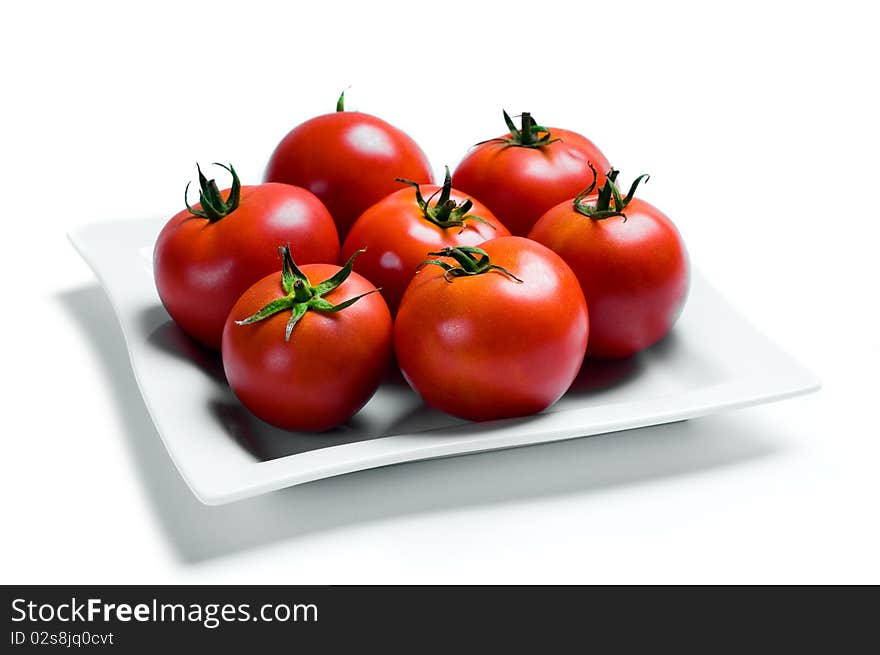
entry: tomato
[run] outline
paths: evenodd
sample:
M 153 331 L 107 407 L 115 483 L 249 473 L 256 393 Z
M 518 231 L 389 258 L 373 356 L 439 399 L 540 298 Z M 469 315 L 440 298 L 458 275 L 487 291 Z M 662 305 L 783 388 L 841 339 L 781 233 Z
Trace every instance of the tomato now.
M 627 195 L 622 198 L 616 187 L 617 171 L 612 170 L 597 194 L 592 194 L 595 184 L 574 199 L 561 203 L 546 213 L 533 228 L 529 236 L 558 253 L 577 275 L 591 311 L 591 331 L 587 356 L 606 359 L 630 356 L 662 339 L 673 326 L 685 302 L 689 284 L 689 268 L 686 250 L 676 227 L 661 211 L 633 195 L 643 176 L 636 179 Z
M 589 322 L 587 306 L 575 275 L 557 255 L 540 244 L 521 237 L 510 236 L 492 239 L 477 247 L 446 248 L 433 254 L 443 259 L 429 259 L 410 284 L 403 297 L 394 326 L 394 348 L 404 377 L 427 403 L 446 412 L 469 420 L 486 420 L 527 415 L 542 411 L 561 397 L 575 379 L 581 365 L 588 340 Z
M 508 115 L 503 113 L 511 134 L 478 144 L 460 163 L 453 175 L 453 185 L 461 191 L 479 197 L 514 235 L 526 236 L 539 217 L 553 206 L 578 194 L 592 179 L 587 166 L 588 161 L 599 171 L 609 170 L 608 160 L 593 143 L 582 135 L 567 130 L 537 126 L 529 113 L 522 113 L 522 129 L 517 129 Z
M 355 219 L 369 207 L 391 193 L 405 186 L 395 178 L 404 178 L 427 184 L 431 181 L 430 165 L 424 153 L 408 135 L 386 122 L 372 115 L 344 110 L 343 93 L 338 102 L 336 112 L 312 118 L 292 130 L 279 144 L 272 155 L 265 174 L 265 181 L 292 184 L 309 189 L 325 203 L 336 222 L 340 237 L 344 238 Z
M 402 189 L 386 197 L 371 207 L 355 222 L 342 247 L 342 257 L 347 258 L 357 250 L 365 248 L 366 252 L 358 258 L 354 268 L 379 287 L 393 314 L 406 288 L 420 263 L 425 260 L 428 252 L 446 247 L 465 245 L 477 245 L 496 236 L 509 236 L 509 232 L 484 205 L 452 188 L 448 167 L 444 186 L 420 185 L 416 182 L 404 181 L 416 189 Z
M 172 217 L 158 236 L 154 252 L 154 274 L 158 293 L 168 313 L 185 332 L 209 348 L 219 349 L 225 320 L 234 303 L 249 286 L 264 276 L 278 269 L 277 248 L 289 242 L 295 256 L 305 263 L 338 262 L 339 239 L 331 216 L 319 199 L 307 190 L 289 185 L 269 184 L 242 186 L 231 164 L 227 169 L 233 177 L 232 187 L 221 192 L 214 180 L 208 181 L 199 168 L 200 202 Z
M 223 332 L 222 357 L 227 378 L 233 391 L 243 405 L 261 419 L 284 429 L 319 432 L 340 425 L 353 416 L 376 391 L 391 358 L 391 317 L 385 302 L 372 284 L 352 270 L 354 255 L 344 267 L 322 264 L 296 266 L 288 248 L 282 248 L 283 271 L 263 278 L 245 292 L 230 312 Z M 324 280 L 314 286 L 310 280 Z

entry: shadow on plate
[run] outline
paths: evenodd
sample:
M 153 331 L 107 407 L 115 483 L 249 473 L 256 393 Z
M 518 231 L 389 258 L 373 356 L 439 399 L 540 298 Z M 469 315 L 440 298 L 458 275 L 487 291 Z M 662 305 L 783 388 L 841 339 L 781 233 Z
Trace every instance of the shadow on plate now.
M 251 414 L 237 401 L 228 386 L 219 353 L 206 348 L 191 338 L 172 322 L 163 308 L 158 305 L 141 311 L 137 321 L 140 333 L 145 334 L 147 342 L 158 350 L 198 367 L 217 384 L 217 395 L 210 402 L 210 411 L 222 430 L 260 462 L 328 447 L 399 434 L 422 431 L 467 423 L 426 406 L 410 388 L 397 366 L 390 365 L 383 380 L 383 388 L 376 398 L 379 404 L 357 414 L 344 425 L 319 435 L 287 431 L 276 427 Z M 390 396 L 394 397 L 395 414 L 383 411 Z M 386 421 L 385 416 L 394 417 Z
M 139 321 L 142 333 L 148 334 L 147 340 L 151 345 L 164 352 L 184 360 L 199 367 L 214 380 L 224 385 L 228 384 L 219 352 L 206 348 L 183 332 L 168 316 L 167 312 L 159 304 L 143 311 L 139 317 Z
M 439 510 L 510 503 L 542 497 L 596 493 L 626 485 L 642 484 L 734 465 L 775 454 L 781 448 L 779 440 L 761 432 L 742 415 L 714 417 L 568 441 L 381 468 L 318 481 L 223 506 L 207 507 L 194 498 L 174 467 L 147 412 L 133 376 L 124 342 L 111 308 L 100 286 L 92 286 L 62 293 L 57 298 L 75 320 L 102 365 L 126 428 L 124 432 L 140 479 L 157 516 L 178 556 L 185 562 L 198 562 L 275 542 L 360 523 Z
M 372 433 L 359 428 L 357 415 L 348 425 L 319 434 L 302 433 L 287 431 L 267 423 L 256 417 L 235 400 L 215 398 L 210 402 L 210 410 L 224 431 L 259 461 L 266 461 L 328 447 L 361 441 L 386 435 Z
M 571 387 L 567 393 L 585 394 L 601 390 L 607 390 L 623 384 L 635 378 L 643 365 L 643 361 L 640 357 L 636 356 L 620 360 L 586 360 Z

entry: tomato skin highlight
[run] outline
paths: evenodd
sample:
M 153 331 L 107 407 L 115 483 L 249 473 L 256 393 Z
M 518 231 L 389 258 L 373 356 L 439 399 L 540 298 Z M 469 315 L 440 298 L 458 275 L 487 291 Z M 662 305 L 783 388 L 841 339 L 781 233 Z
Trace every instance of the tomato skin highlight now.
M 313 118 L 299 125 L 286 135 L 276 148 L 269 161 L 264 178 L 268 182 L 278 182 L 300 186 L 313 192 L 325 203 L 336 223 L 340 238 L 344 239 L 353 223 L 361 213 L 387 195 L 405 186 L 394 178 L 402 178 L 425 184 L 431 182 L 431 170 L 427 157 L 414 140 L 401 130 L 374 116 L 360 112 L 340 111 Z
M 402 300 L 394 325 L 394 349 L 404 377 L 428 404 L 459 417 L 477 421 L 536 414 L 556 402 L 567 391 L 581 367 L 589 333 L 589 318 L 586 304 L 575 275 L 557 255 L 538 243 L 519 237 L 500 237 L 481 244 L 492 260 L 524 281 L 519 283 L 499 271 L 445 280 L 442 268 L 426 265 L 415 275 Z
M 463 159 L 453 174 L 453 185 L 462 192 L 474 195 L 489 207 L 498 218 L 514 235 L 525 236 L 541 215 L 558 203 L 574 197 L 593 181 L 593 174 L 586 164 L 590 161 L 598 172 L 599 182 L 604 182 L 604 172 L 610 169 L 609 161 L 590 140 L 578 133 L 556 128 L 548 128 L 552 137 L 560 140 L 538 148 L 521 147 L 500 142 L 507 136 L 477 145 Z
M 239 325 L 234 322 L 247 318 L 271 301 L 285 296 L 280 273 L 276 272 L 263 278 L 245 292 L 230 312 L 223 332 L 222 353 L 224 369 L 231 388 L 242 404 L 258 417 L 283 429 L 313 432 L 322 432 L 342 424 L 351 418 L 375 393 L 391 359 L 392 320 L 386 304 L 378 292 L 368 295 L 338 313 L 307 312 L 294 327 L 289 341 L 285 341 L 285 329 L 291 313 L 281 312 L 254 324 Z M 355 272 L 339 286 L 324 297 L 336 305 L 376 287 Z M 313 283 L 329 278 L 341 269 L 338 265 L 310 264 L 299 267 Z
M 160 299 L 173 320 L 187 333 L 208 348 L 219 349 L 224 325 L 229 311 L 241 295 L 251 284 L 279 268 L 278 248 L 288 242 L 298 261 L 309 263 L 338 261 L 339 239 L 331 216 L 319 199 L 308 190 L 281 184 L 242 186 L 240 203 L 237 209 L 213 223 L 183 210 L 170 219 L 158 236 L 154 252 L 154 276 Z M 230 190 L 223 190 L 222 197 L 227 198 Z
M 577 212 L 570 199 L 549 210 L 536 224 L 528 236 L 559 254 L 577 275 L 591 312 L 591 330 L 587 356 L 602 359 L 612 359 L 628 357 L 656 343 L 670 331 L 684 306 L 689 286 L 689 265 L 686 250 L 678 231 L 670 219 L 652 205 L 636 197 L 625 208 L 626 221 L 620 215 L 596 221 Z
M 367 248 L 356 260 L 354 268 L 379 287 L 391 311 L 395 313 L 405 290 L 420 263 L 429 257 L 427 253 L 449 246 L 475 246 L 495 237 L 509 236 L 509 232 L 482 203 L 452 188 L 450 198 L 458 203 L 471 199 L 474 204 L 470 212 L 490 222 L 494 227 L 469 219 L 464 227 L 441 227 L 426 219 L 416 201 L 415 189 L 408 188 L 394 192 L 366 210 L 354 224 L 343 244 L 341 258 L 344 262 L 357 250 Z M 427 198 L 442 188 L 436 185 L 421 185 L 421 193 Z

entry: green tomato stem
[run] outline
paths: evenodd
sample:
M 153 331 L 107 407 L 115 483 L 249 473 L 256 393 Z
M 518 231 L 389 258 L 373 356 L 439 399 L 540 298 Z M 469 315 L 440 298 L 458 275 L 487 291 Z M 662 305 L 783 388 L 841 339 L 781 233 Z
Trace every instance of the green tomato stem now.
M 356 251 L 342 268 L 330 278 L 316 285 L 312 285 L 305 274 L 296 265 L 291 255 L 289 243 L 279 249 L 282 259 L 282 287 L 286 295 L 271 301 L 254 314 L 235 323 L 240 326 L 256 323 L 284 311 L 290 311 L 290 316 L 285 329 L 285 341 L 289 341 L 294 328 L 308 311 L 318 311 L 324 313 L 334 313 L 346 309 L 362 298 L 381 290 L 377 288 L 334 305 L 322 297 L 340 286 L 351 274 L 356 257 L 365 251 L 363 249 Z
M 594 200 L 587 200 L 596 189 L 598 174 L 592 163 L 588 162 L 589 167 L 593 174 L 593 182 L 573 200 L 573 207 L 577 212 L 593 220 L 601 220 L 616 216 L 622 216 L 626 222 L 627 217 L 624 210 L 634 197 L 637 188 L 641 182 L 650 179 L 649 174 L 642 174 L 634 180 L 626 196 L 622 198 L 615 182 L 620 172 L 613 168 L 606 174 L 606 183 L 599 187 Z
M 482 275 L 491 271 L 497 271 L 507 276 L 517 283 L 521 283 L 524 281 L 506 269 L 492 263 L 488 254 L 485 250 L 475 247 L 459 246 L 457 247 L 447 247 L 435 252 L 429 252 L 428 256 L 435 256 L 452 258 L 458 265 L 454 266 L 445 261 L 437 259 L 427 259 L 420 263 L 419 268 L 429 265 L 436 265 L 444 270 L 444 277 L 447 282 L 452 282 L 455 277 Z
M 494 225 L 485 219 L 469 212 L 473 205 L 473 201 L 469 199 L 457 204 L 451 197 L 452 183 L 451 173 L 448 166 L 446 166 L 444 183 L 440 189 L 434 192 L 426 201 L 423 197 L 419 183 L 401 178 L 395 180 L 415 188 L 415 199 L 422 213 L 424 219 L 444 229 L 457 228 L 462 232 L 467 226 L 466 221 L 473 221 L 482 223 L 496 230 Z M 439 194 L 439 198 L 432 204 L 433 198 Z
M 562 139 L 552 137 L 550 130 L 547 127 L 537 124 L 530 112 L 522 112 L 521 117 L 521 128 L 517 128 L 513 120 L 507 112 L 503 110 L 503 117 L 508 129 L 510 136 L 487 140 L 474 144 L 478 146 L 487 143 L 500 143 L 507 147 L 512 146 L 539 149 Z
M 208 220 L 213 223 L 228 215 L 237 209 L 240 203 L 241 193 L 241 183 L 231 163 L 227 166 L 215 162 L 215 165 L 224 169 L 232 175 L 232 183 L 228 197 L 224 200 L 215 179 L 208 180 L 202 172 L 198 163 L 197 167 L 200 189 L 199 195 L 200 209 L 195 209 L 188 204 L 188 191 L 190 186 L 188 182 L 185 192 L 185 202 L 187 209 L 191 214 Z

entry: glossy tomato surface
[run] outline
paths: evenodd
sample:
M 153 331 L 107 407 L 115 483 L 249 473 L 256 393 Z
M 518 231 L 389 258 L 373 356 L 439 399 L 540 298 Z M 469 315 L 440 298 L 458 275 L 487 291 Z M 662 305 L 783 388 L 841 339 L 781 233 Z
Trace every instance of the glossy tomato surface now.
M 448 278 L 437 265 L 421 268 L 404 294 L 395 323 L 394 343 L 399 365 L 410 385 L 431 405 L 453 415 L 472 420 L 486 420 L 527 415 L 542 411 L 561 397 L 575 378 L 583 360 L 589 332 L 588 308 L 574 274 L 560 258 L 544 246 L 520 237 L 501 237 L 481 244 L 494 263 L 521 279 L 521 284 L 500 271 Z
M 270 159 L 265 175 L 265 181 L 292 184 L 309 189 L 324 202 L 336 222 L 340 237 L 344 239 L 351 225 L 361 213 L 387 195 L 405 186 L 394 179 L 402 178 L 425 184 L 431 181 L 430 165 L 423 151 L 406 133 L 377 117 L 359 112 L 339 111 L 310 119 L 292 130 L 279 144 Z
M 223 332 L 222 355 L 225 372 L 232 390 L 245 407 L 262 419 L 284 429 L 319 432 L 338 426 L 353 416 L 374 394 L 390 362 L 392 321 L 387 307 L 380 294 L 373 292 L 337 313 L 324 313 L 309 309 L 293 329 L 289 339 L 285 341 L 285 331 L 291 312 L 281 312 L 256 323 L 241 325 L 234 323 L 253 315 L 271 301 L 285 296 L 280 273 L 275 272 L 254 284 L 237 302 L 230 313 Z M 332 304 L 338 304 L 376 288 L 355 272 L 339 286 L 323 297 Z M 341 268 L 333 265 L 312 264 L 299 267 L 313 284 L 328 279 Z
M 591 330 L 587 356 L 599 358 L 620 358 L 632 355 L 660 340 L 669 332 L 680 313 L 686 299 L 689 283 L 689 266 L 685 247 L 677 230 L 668 217 L 647 202 L 634 198 L 625 209 L 626 220 L 620 216 L 594 220 L 575 211 L 572 201 L 563 202 L 546 213 L 534 227 L 529 236 L 559 254 L 576 273 L 590 308 Z
M 355 223 L 345 240 L 342 249 L 342 259 L 347 260 L 357 249 L 367 249 L 355 262 L 355 269 L 380 288 L 393 314 L 395 313 L 404 292 L 420 263 L 428 258 L 428 253 L 449 246 L 474 246 L 496 237 L 509 236 L 509 232 L 482 203 L 452 188 L 449 199 L 459 204 L 470 200 L 474 203 L 469 213 L 480 217 L 490 224 L 467 218 L 462 226 L 442 227 L 426 218 L 417 201 L 415 189 L 407 188 L 393 193 L 369 208 Z M 421 192 L 425 198 L 441 191 L 441 187 L 434 185 L 421 185 Z
M 315 195 L 305 189 L 281 184 L 242 186 L 240 203 L 235 210 L 215 222 L 193 215 L 187 210 L 181 211 L 168 222 L 158 237 L 154 253 L 154 274 L 159 295 L 168 313 L 183 330 L 209 348 L 220 349 L 223 327 L 230 309 L 245 290 L 259 279 L 280 268 L 279 246 L 289 243 L 296 259 L 303 263 L 338 262 L 339 241 L 335 226 L 327 209 Z M 221 193 L 225 199 L 230 194 L 227 189 Z
M 563 129 L 549 128 L 551 137 L 559 140 L 537 148 L 506 144 L 504 137 L 478 145 L 463 159 L 453 174 L 453 185 L 462 192 L 472 194 L 488 206 L 513 235 L 525 236 L 541 215 L 560 202 L 573 198 L 593 181 L 594 176 L 588 165 L 588 161 L 597 170 L 600 183 L 604 178 L 604 174 L 610 167 L 607 159 L 591 141 L 582 135 Z

